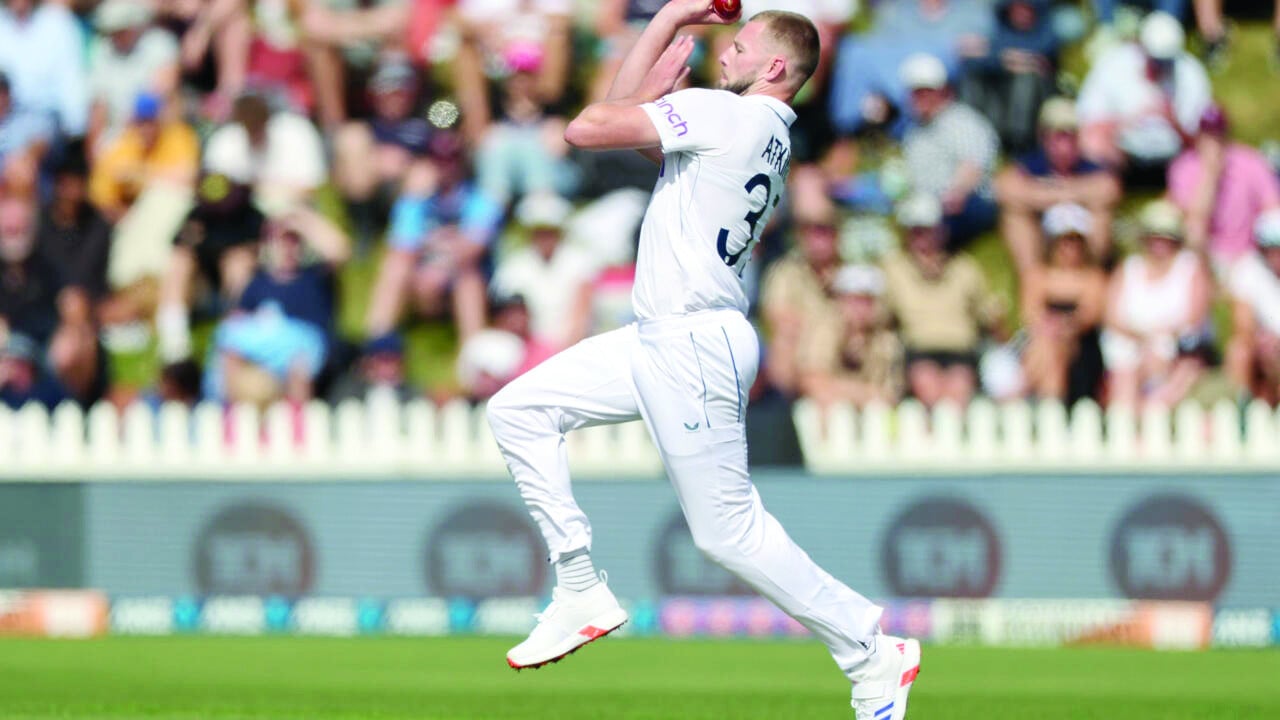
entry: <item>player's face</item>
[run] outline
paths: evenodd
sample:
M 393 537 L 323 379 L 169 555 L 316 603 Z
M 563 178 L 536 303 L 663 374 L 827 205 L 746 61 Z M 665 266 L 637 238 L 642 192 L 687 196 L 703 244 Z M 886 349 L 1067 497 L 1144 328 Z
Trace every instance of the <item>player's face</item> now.
M 762 23 L 748 23 L 738 33 L 719 59 L 722 70 L 718 84 L 718 88 L 739 94 L 743 94 L 756 82 L 764 68 L 772 61 L 774 56 L 766 51 L 763 35 L 764 27 Z

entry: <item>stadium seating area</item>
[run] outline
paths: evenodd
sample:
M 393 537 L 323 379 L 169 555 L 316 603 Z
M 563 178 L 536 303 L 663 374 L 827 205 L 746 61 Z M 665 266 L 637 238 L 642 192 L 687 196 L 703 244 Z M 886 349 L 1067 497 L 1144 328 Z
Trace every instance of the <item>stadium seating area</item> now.
M 562 347 L 629 321 L 636 235 L 652 180 L 652 167 L 633 153 L 579 154 L 563 142 L 562 128 L 578 107 L 602 95 L 628 46 L 661 3 L 479 0 L 5 0 L 0 18 L 0 403 L 18 412 L 0 417 L 12 427 L 52 414 L 51 437 L 184 408 L 181 421 L 148 420 L 183 437 L 195 418 L 226 431 L 321 417 L 337 426 L 366 420 L 341 402 L 379 391 L 436 434 L 435 419 L 463 412 Z M 980 397 L 969 423 L 1022 412 L 1050 419 L 1081 400 L 1093 413 L 1167 414 L 1190 400 L 1215 409 L 1186 427 L 1217 424 L 1231 407 L 1261 419 L 1280 397 L 1280 159 L 1266 144 L 1280 115 L 1271 105 L 1279 56 L 1269 3 L 1221 3 L 1159 0 L 1138 8 L 1044 0 L 857 0 L 783 3 L 745 1 L 747 14 L 774 6 L 810 14 L 825 40 L 822 66 L 799 100 L 790 189 L 748 273 L 757 323 L 767 341 L 752 410 L 767 423 L 796 420 L 806 455 L 827 457 L 820 440 L 863 407 L 862 424 L 937 435 L 947 416 Z M 712 84 L 726 31 L 700 31 L 694 79 Z M 261 418 L 217 419 L 231 405 L 274 409 Z

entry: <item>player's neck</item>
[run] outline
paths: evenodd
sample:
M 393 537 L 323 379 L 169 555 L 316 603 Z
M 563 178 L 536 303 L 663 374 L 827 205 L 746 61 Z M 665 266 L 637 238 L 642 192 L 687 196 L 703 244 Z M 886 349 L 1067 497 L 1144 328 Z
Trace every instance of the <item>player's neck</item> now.
M 776 86 L 768 85 L 754 85 L 741 94 L 744 97 L 770 97 L 780 101 L 789 106 L 795 95 Z

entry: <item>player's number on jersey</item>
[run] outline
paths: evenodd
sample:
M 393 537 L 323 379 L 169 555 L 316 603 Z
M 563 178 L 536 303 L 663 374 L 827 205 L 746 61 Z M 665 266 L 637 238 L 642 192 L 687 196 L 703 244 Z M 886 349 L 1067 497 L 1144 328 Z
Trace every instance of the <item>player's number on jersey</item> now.
M 744 188 L 748 196 L 752 196 L 756 189 L 762 186 L 765 190 L 765 201 L 759 209 L 749 212 L 745 218 L 749 227 L 748 237 L 742 248 L 735 253 L 729 251 L 728 244 L 730 237 L 730 231 L 724 228 L 720 229 L 717 245 L 719 255 L 726 265 L 737 269 L 740 276 L 744 270 L 747 263 L 741 261 L 757 238 L 757 226 L 760 220 L 771 205 L 776 207 L 782 196 L 772 197 L 772 183 L 770 178 L 767 174 L 761 173 L 752 177 L 746 184 Z

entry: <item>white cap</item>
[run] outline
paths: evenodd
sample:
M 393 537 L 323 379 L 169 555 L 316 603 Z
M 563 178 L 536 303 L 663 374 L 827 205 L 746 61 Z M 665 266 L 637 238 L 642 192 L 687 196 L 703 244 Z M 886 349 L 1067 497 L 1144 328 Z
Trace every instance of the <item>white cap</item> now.
M 94 15 L 94 24 L 98 31 L 105 34 L 109 34 L 132 28 L 138 27 L 148 24 L 152 18 L 152 11 L 150 6 L 138 0 L 105 0 L 98 8 Z
M 943 216 L 943 209 L 940 200 L 931 194 L 918 192 L 909 196 L 898 205 L 896 216 L 897 221 L 900 226 L 905 228 L 916 227 L 936 227 L 941 223 Z
M 838 294 L 879 296 L 883 294 L 885 287 L 884 273 L 878 268 L 872 265 L 850 264 L 840 268 L 835 277 L 832 286 L 833 290 Z
M 1172 60 L 1184 50 L 1185 33 L 1179 21 L 1173 16 L 1164 12 L 1157 11 L 1148 14 L 1141 24 L 1139 39 L 1148 56 L 1158 60 Z
M 1085 236 L 1089 235 L 1092 229 L 1093 219 L 1089 211 L 1080 205 L 1073 203 L 1061 203 L 1053 206 L 1045 211 L 1042 222 L 1043 230 L 1048 237 L 1054 238 L 1070 234 Z
M 1184 240 L 1183 212 L 1178 206 L 1166 199 L 1161 198 L 1147 203 L 1141 210 L 1138 217 L 1140 227 L 1144 235 L 1166 237 L 1180 241 Z
M 573 207 L 567 200 L 552 192 L 537 192 L 526 195 L 516 207 L 516 218 L 522 225 L 532 228 L 562 228 L 572 213 Z
M 1256 220 L 1254 226 L 1254 235 L 1258 246 L 1264 248 L 1273 248 L 1280 247 L 1280 208 L 1272 208 L 1261 213 Z
M 940 89 L 946 87 L 948 78 L 946 67 L 940 59 L 928 53 L 915 53 L 906 58 L 900 66 L 899 73 L 900 79 L 908 89 Z
M 482 373 L 504 381 L 512 379 L 524 360 L 526 351 L 524 343 L 521 338 L 510 332 L 494 329 L 487 329 L 475 333 L 464 343 L 460 351 L 456 367 L 457 379 L 464 390 L 472 390 L 476 385 Z

